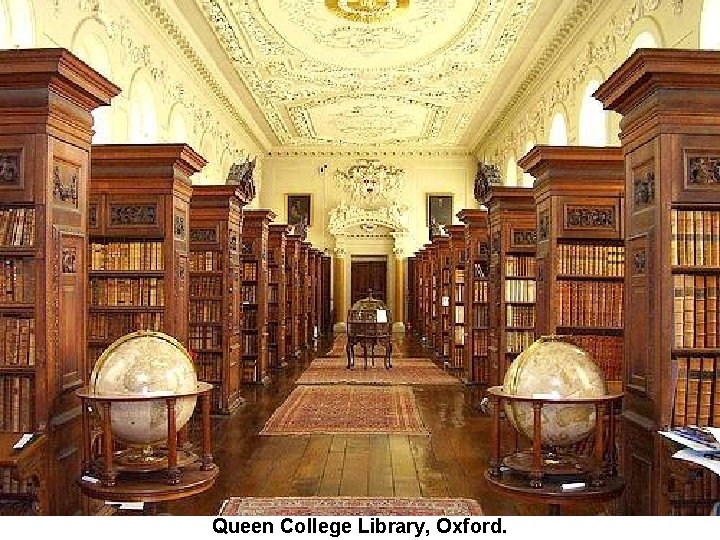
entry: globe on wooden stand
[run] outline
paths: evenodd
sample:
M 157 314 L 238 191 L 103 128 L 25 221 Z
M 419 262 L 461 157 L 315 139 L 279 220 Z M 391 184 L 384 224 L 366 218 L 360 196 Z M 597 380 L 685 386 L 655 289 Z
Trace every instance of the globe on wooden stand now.
M 121 337 L 106 349 L 95 364 L 89 385 L 77 392 L 82 404 L 83 420 L 83 475 L 79 481 L 82 491 L 92 498 L 151 503 L 175 499 L 204 491 L 214 483 L 218 470 L 213 462 L 210 443 L 210 393 L 212 385 L 197 381 L 191 358 L 183 346 L 172 337 L 158 332 L 140 331 Z M 185 427 L 193 413 L 199 395 L 202 402 L 200 455 L 185 438 Z
M 559 505 L 580 502 L 609 500 L 619 495 L 625 483 L 617 474 L 615 435 L 622 394 L 608 394 L 602 372 L 587 353 L 563 336 L 543 336 L 519 355 L 507 370 L 503 386 L 489 387 L 488 394 L 492 404 L 493 426 L 493 442 L 491 462 L 485 476 L 494 487 L 529 500 L 541 500 L 551 505 L 551 512 L 559 511 Z M 507 421 L 517 433 L 514 449 L 505 452 L 501 435 L 501 420 Z
M 374 367 L 374 349 L 377 344 L 385 346 L 384 366 L 387 370 L 392 367 L 391 359 L 392 351 L 392 314 L 383 301 L 373 297 L 371 289 L 368 296 L 355 302 L 347 314 L 347 343 L 346 347 L 347 357 L 347 369 L 353 368 L 355 363 L 354 350 L 355 345 L 362 345 L 364 355 L 364 368 L 368 367 L 368 347 L 370 347 L 370 357 Z

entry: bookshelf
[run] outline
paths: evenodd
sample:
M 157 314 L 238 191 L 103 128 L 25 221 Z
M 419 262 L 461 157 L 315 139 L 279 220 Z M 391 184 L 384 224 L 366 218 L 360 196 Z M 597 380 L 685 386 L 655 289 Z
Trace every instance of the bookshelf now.
M 142 329 L 160 330 L 178 339 L 184 346 L 188 347 L 189 271 L 189 205 L 192 189 L 189 176 L 202 169 L 206 160 L 185 144 L 117 145 L 93 145 L 89 219 L 88 352 L 90 367 L 111 343 L 125 334 Z
M 420 282 L 418 274 L 418 262 L 419 256 L 417 252 L 412 256 L 408 257 L 407 262 L 407 290 L 406 294 L 407 308 L 407 330 L 414 332 L 417 331 L 417 306 L 420 296 L 419 294 Z
M 320 310 L 318 310 L 319 286 L 318 265 L 319 257 L 319 253 L 314 247 L 309 247 L 308 252 L 308 274 L 309 280 L 308 317 L 308 344 L 314 343 L 319 331 L 319 320 Z
M 27 502 L 34 496 L 17 479 L 21 463 L 33 461 L 38 472 L 28 479 L 37 486 L 36 498 L 40 514 L 70 515 L 82 504 L 76 481 L 80 473 L 80 406 L 73 392 L 87 382 L 88 362 L 86 355 L 86 314 L 88 189 L 92 131 L 91 110 L 108 104 L 121 90 L 64 49 L 0 50 L 0 258 L 0 432 L 1 454 L 13 456 L 9 463 L 0 467 L 0 498 L 8 491 Z M 20 432 L 39 432 L 38 441 L 18 453 L 10 448 L 20 437 Z
M 241 358 L 241 333 L 242 317 L 240 299 L 241 284 L 240 243 L 242 227 L 242 208 L 247 202 L 244 194 L 235 185 L 198 185 L 193 187 L 190 203 L 189 306 L 189 350 L 194 359 L 199 380 L 213 384 L 212 397 L 212 411 L 217 414 L 231 414 L 243 403 L 240 394 Z
M 269 229 L 268 252 L 268 317 L 267 321 L 268 335 L 268 365 L 270 370 L 276 370 L 287 366 L 286 333 L 287 286 L 286 259 L 286 240 L 289 229 L 288 225 L 282 224 L 270 224 Z
M 465 347 L 467 332 L 466 285 L 467 281 L 466 270 L 466 263 L 467 255 L 465 237 L 465 227 L 461 225 L 453 225 L 449 227 L 450 243 L 450 330 L 449 340 L 450 350 L 449 369 L 461 376 L 465 365 Z
M 535 207 L 531 188 L 493 186 L 484 202 L 488 210 L 490 249 L 488 294 L 490 299 L 489 310 L 490 329 L 488 339 L 489 377 L 491 385 L 502 384 L 506 370 L 515 357 L 535 340 Z
M 434 236 L 433 243 L 436 247 L 434 254 L 437 272 L 436 293 L 434 299 L 437 318 L 433 317 L 434 324 L 433 341 L 433 348 L 439 360 L 445 365 L 450 365 L 452 327 L 451 310 L 452 285 L 451 280 L 452 274 L 450 240 L 450 236 Z
M 438 266 L 436 255 L 438 247 L 436 243 L 431 243 L 425 245 L 423 272 L 425 283 L 424 305 L 422 309 L 423 317 L 423 338 L 428 347 L 434 348 L 434 340 L 435 328 L 438 324 L 438 317 L 439 313 L 438 304 L 440 278 L 438 274 Z
M 310 271 L 310 250 L 311 246 L 309 242 L 302 241 L 300 244 L 299 266 L 300 308 L 300 344 L 302 349 L 307 348 L 311 341 L 310 308 L 312 300 L 312 289 Z
M 242 347 L 242 383 L 264 383 L 269 379 L 268 360 L 268 330 L 267 323 L 268 301 L 268 256 L 269 224 L 276 217 L 272 211 L 263 209 L 244 210 L 241 253 L 242 271 L 241 300 L 243 312 Z
M 286 338 L 287 358 L 292 357 L 299 357 L 301 350 L 301 336 L 300 329 L 301 307 L 301 292 L 302 284 L 299 268 L 301 236 L 294 234 L 286 234 L 286 256 L 285 260 L 286 268 Z
M 322 322 L 321 329 L 321 333 L 326 336 L 332 334 L 333 316 L 332 310 L 331 285 L 332 261 L 331 256 L 323 254 L 321 258 L 321 284 L 322 288 L 321 295 Z
M 669 450 L 656 431 L 675 424 L 718 424 L 718 396 L 720 344 L 717 340 L 717 283 L 720 278 L 720 238 L 717 233 L 720 222 L 720 51 L 641 49 L 632 54 L 594 93 L 606 108 L 622 114 L 620 139 L 625 162 L 626 202 L 625 318 L 629 321 L 625 335 L 624 387 L 625 395 L 622 434 L 623 469 L 627 482 L 625 501 L 627 514 L 668 514 L 718 497 L 717 482 L 709 471 L 693 467 L 684 472 L 685 465 L 669 457 Z
M 458 213 L 458 218 L 464 223 L 467 260 L 465 275 L 465 295 L 467 335 L 465 344 L 463 378 L 466 384 L 481 384 L 486 386 L 490 384 L 489 374 L 488 349 L 489 325 L 488 280 L 489 262 L 488 211 L 481 209 L 466 209 Z
M 537 210 L 537 229 L 538 233 L 536 258 L 537 278 L 536 334 L 541 335 L 556 334 L 573 336 L 573 341 L 588 352 L 602 369 L 611 392 L 622 392 L 624 259 L 625 255 L 623 222 L 625 181 L 624 161 L 620 148 L 537 146 L 518 162 L 524 170 L 535 177 L 534 193 Z

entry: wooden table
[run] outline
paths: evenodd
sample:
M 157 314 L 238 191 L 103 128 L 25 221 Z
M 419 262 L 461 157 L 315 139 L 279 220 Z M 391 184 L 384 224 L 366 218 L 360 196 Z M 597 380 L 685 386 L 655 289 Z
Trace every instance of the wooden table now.
M 608 502 L 618 497 L 622 492 L 625 486 L 624 478 L 617 476 L 607 476 L 604 485 L 594 486 L 588 477 L 585 487 L 574 489 L 562 489 L 562 482 L 553 480 L 551 476 L 545 476 L 541 487 L 530 487 L 528 477 L 509 471 L 501 471 L 499 476 L 494 475 L 489 468 L 484 475 L 485 479 L 492 488 L 525 502 L 547 504 L 549 508 L 549 515 L 560 515 L 561 508 L 581 504 Z M 570 480 L 563 480 L 564 483 Z
M 385 335 L 369 334 L 352 334 L 348 333 L 346 349 L 347 355 L 347 369 L 354 367 L 355 361 L 354 346 L 359 345 L 363 347 L 364 367 L 368 368 L 368 346 L 371 350 L 370 356 L 373 367 L 375 358 L 374 351 L 375 346 L 380 345 L 385 346 L 384 367 L 388 369 L 392 368 L 391 356 L 392 354 L 392 336 L 389 334 Z
M 35 438 L 22 449 L 18 450 L 13 449 L 14 444 L 22 437 L 23 433 L 14 433 L 0 433 L 0 468 L 10 468 L 12 476 L 23 484 L 29 498 L 35 498 L 36 510 L 39 515 L 44 515 L 48 513 L 47 474 L 47 438 L 45 434 L 36 434 Z

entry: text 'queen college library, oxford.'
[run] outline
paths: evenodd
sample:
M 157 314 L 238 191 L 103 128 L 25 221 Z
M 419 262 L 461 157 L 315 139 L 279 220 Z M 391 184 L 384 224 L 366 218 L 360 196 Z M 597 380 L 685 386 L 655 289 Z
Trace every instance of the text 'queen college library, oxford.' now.
M 227 516 L 469 516 L 478 527 L 484 516 L 720 515 L 720 32 L 720 0 L 126 0 L 0 0 L 0 516 L 145 515 Z M 400 534 L 428 528 L 421 519 L 395 524 Z M 361 521 L 377 533 L 388 522 L 370 517 Z

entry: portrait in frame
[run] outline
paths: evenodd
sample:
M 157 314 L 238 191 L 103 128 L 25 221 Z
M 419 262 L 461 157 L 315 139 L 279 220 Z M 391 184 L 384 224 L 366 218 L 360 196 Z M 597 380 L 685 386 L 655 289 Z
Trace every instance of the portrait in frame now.
M 290 225 L 300 225 L 306 227 L 310 227 L 312 224 L 311 217 L 311 194 L 287 194 L 287 223 Z
M 427 194 L 427 223 L 430 239 L 434 236 L 440 234 L 446 234 L 448 227 L 452 224 L 453 218 L 453 196 L 444 194 Z

